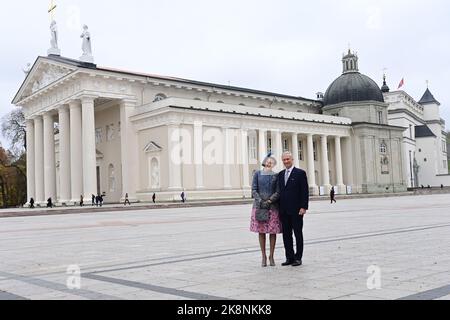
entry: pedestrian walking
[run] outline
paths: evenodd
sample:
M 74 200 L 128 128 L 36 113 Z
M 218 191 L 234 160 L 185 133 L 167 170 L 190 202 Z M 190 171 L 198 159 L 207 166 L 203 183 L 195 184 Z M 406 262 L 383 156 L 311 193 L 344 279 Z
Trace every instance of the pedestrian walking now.
M 30 202 L 30 209 L 34 209 L 35 208 L 34 203 L 35 205 L 35 200 L 32 198 L 31 197 L 29 204 Z
M 335 190 L 333 186 L 330 192 L 331 204 L 332 204 L 334 203 L 332 202 L 337 203 L 336 199 L 335 198 L 335 193 L 336 195 Z
M 129 200 L 129 196 L 128 193 L 126 193 L 125 198 L 124 206 L 125 205 L 126 207 L 127 204 L 131 206 L 131 204 Z

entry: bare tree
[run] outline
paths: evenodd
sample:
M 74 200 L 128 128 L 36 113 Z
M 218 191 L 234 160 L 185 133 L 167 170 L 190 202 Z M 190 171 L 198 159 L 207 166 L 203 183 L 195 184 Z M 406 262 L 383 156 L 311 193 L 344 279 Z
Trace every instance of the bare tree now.
M 11 150 L 15 155 L 20 156 L 26 149 L 26 123 L 24 114 L 21 108 L 17 108 L 2 118 L 1 130 L 4 137 L 10 141 L 11 145 Z

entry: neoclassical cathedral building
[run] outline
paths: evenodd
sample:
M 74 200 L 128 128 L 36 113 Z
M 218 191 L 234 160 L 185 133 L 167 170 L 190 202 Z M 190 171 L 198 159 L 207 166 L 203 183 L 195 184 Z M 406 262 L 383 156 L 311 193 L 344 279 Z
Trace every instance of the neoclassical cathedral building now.
M 443 165 L 446 158 L 444 123 L 439 116 L 439 104 L 428 89 L 418 103 L 404 91 L 390 92 L 386 84 L 381 88 L 373 80 L 359 72 L 358 56 L 350 51 L 342 57 L 343 74 L 333 82 L 325 93 L 311 99 L 243 88 L 119 70 L 97 66 L 91 59 L 72 60 L 54 53 L 37 58 L 12 103 L 24 109 L 27 122 L 27 153 L 28 197 L 43 205 L 48 197 L 62 205 L 73 205 L 79 202 L 82 194 L 86 200 L 93 195 L 105 193 L 107 202 L 119 202 L 128 194 L 130 200 L 146 202 L 156 193 L 159 201 L 178 200 L 182 191 L 191 199 L 214 199 L 251 198 L 252 173 L 260 169 L 263 158 L 270 152 L 279 160 L 276 170 L 282 170 L 281 154 L 288 150 L 294 154 L 295 164 L 307 172 L 312 195 L 326 195 L 334 185 L 339 194 L 354 193 L 385 193 L 402 192 L 421 184 L 430 185 L 450 184 L 447 167 Z

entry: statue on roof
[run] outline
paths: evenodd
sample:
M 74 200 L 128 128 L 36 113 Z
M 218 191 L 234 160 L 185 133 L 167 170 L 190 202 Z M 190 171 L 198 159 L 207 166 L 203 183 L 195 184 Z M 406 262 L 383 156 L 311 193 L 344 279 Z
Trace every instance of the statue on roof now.
M 83 25 L 83 32 L 80 37 L 83 39 L 82 42 L 82 50 L 83 54 L 81 58 L 80 59 L 81 61 L 86 62 L 93 63 L 94 60 L 92 54 L 92 45 L 91 36 L 87 25 Z
M 81 36 L 82 40 L 83 38 L 82 45 L 83 55 L 92 55 L 91 38 L 89 30 L 87 25 L 84 25 L 83 28 L 83 32 Z
M 51 25 L 50 23 L 51 40 L 50 42 L 51 46 L 49 50 L 48 51 L 48 55 L 60 55 L 60 50 L 58 46 L 58 33 L 57 24 L 55 20 L 52 20 Z

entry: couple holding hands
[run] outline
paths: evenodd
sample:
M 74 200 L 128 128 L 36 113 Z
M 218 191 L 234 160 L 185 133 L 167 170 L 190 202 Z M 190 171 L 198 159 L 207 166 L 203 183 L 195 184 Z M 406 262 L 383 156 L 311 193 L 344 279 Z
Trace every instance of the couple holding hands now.
M 255 200 L 253 206 L 250 231 L 259 234 L 259 239 L 262 255 L 262 267 L 267 267 L 268 263 L 266 251 L 266 244 L 267 234 L 270 234 L 270 249 L 269 262 L 271 267 L 276 265 L 274 257 L 277 235 L 282 233 L 283 237 L 286 254 L 286 262 L 282 263 L 282 266 L 302 266 L 304 240 L 303 239 L 303 219 L 309 207 L 309 187 L 306 172 L 294 166 L 294 162 L 292 153 L 284 152 L 282 158 L 285 169 L 279 173 L 274 172 L 273 170 L 277 163 L 276 159 L 270 155 L 263 161 L 263 170 L 257 171 L 253 178 L 252 189 L 252 193 Z M 296 252 L 294 251 L 293 238 L 294 233 L 296 241 Z

